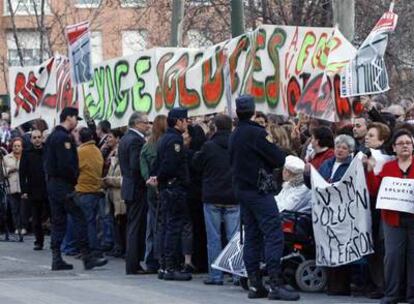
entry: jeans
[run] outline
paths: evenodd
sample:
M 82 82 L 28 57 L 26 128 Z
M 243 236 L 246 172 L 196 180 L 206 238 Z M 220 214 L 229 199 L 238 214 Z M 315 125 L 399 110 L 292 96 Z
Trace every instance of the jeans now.
M 19 193 L 15 193 L 17 194 L 9 194 L 8 196 L 9 204 L 11 208 L 13 219 L 14 228 L 20 230 L 24 228 L 26 229 L 27 227 L 27 220 L 25 207 L 26 203 L 25 201 L 21 199 L 21 194 Z
M 68 214 L 67 219 L 66 232 L 63 241 L 61 245 L 61 251 L 66 254 L 75 254 L 79 253 L 79 252 L 76 246 L 76 242 L 74 237 L 73 226 L 73 221 L 72 217 Z
M 207 238 L 208 259 L 209 269 L 209 276 L 211 280 L 218 282 L 223 282 L 223 273 L 220 271 L 212 268 L 211 266 L 222 250 L 221 223 L 223 222 L 225 226 L 225 230 L 227 241 L 231 241 L 230 240 L 239 228 L 240 210 L 239 206 L 223 207 L 219 207 L 213 204 L 204 203 L 204 215 L 206 228 Z
M 87 230 L 89 245 L 90 249 L 94 251 L 99 251 L 100 248 L 97 235 L 97 224 L 96 220 L 99 210 L 99 204 L 100 196 L 96 194 L 79 194 L 79 199 L 78 204 L 84 214 L 87 224 Z
M 103 196 L 99 198 L 99 230 L 101 234 L 100 241 L 100 245 L 103 247 L 108 246 L 112 246 L 114 243 L 114 221 L 113 217 L 111 213 L 107 207 L 107 201 L 105 196 Z

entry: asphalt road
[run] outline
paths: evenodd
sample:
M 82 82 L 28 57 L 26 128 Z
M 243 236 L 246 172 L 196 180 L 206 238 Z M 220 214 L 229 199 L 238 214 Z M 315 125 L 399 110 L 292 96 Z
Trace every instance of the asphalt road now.
M 228 283 L 223 286 L 206 286 L 201 283 L 206 275 L 198 275 L 190 282 L 159 281 L 155 275 L 124 276 L 124 261 L 120 259 L 110 259 L 109 263 L 100 269 L 89 271 L 84 271 L 81 261 L 68 257 L 64 258 L 69 262 L 74 264 L 75 270 L 54 272 L 50 271 L 51 251 L 47 250 L 36 252 L 32 250 L 33 244 L 33 237 L 26 237 L 24 243 L 12 242 L 0 242 L 0 304 L 96 304 L 128 304 L 137 303 L 150 304 L 154 303 L 183 304 L 216 304 L 223 303 L 227 304 L 240 303 L 269 303 L 267 299 L 255 300 L 247 300 L 247 293 L 240 288 Z M 297 303 L 377 303 L 364 298 L 340 297 L 329 297 L 323 294 L 301 293 L 301 300 Z M 274 303 L 286 303 L 280 301 Z

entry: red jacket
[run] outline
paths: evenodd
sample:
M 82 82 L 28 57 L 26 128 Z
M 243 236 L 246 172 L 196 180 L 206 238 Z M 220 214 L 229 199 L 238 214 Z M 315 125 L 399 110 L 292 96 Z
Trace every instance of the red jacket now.
M 367 173 L 367 184 L 369 192 L 373 196 L 377 196 L 381 183 L 383 177 L 390 177 L 403 178 L 403 173 L 398 165 L 398 160 L 394 160 L 385 164 L 381 172 L 376 176 L 372 171 Z M 382 209 L 381 212 L 382 218 L 388 225 L 396 227 L 400 227 L 400 213 L 402 212 Z M 414 167 L 411 163 L 407 178 L 410 179 L 414 179 Z M 414 220 L 414 214 L 413 217 Z
M 329 149 L 319 153 L 314 156 L 314 158 L 308 163 L 312 164 L 315 169 L 319 170 L 319 169 L 323 162 L 333 157 L 334 155 L 334 150 L 331 148 L 329 148 Z

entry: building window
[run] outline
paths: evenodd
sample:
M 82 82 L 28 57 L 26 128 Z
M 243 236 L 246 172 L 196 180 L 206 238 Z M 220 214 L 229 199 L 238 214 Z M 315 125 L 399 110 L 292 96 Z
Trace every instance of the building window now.
M 198 30 L 190 30 L 187 32 L 188 42 L 188 47 L 191 48 L 198 48 L 212 46 L 213 44 L 213 42 L 209 39 L 202 33 Z
M 75 0 L 75 7 L 82 8 L 94 8 L 99 7 L 100 3 L 101 5 L 101 0 Z
M 190 5 L 201 5 L 199 6 L 208 5 L 212 5 L 212 4 L 211 0 L 190 0 Z
M 147 0 L 121 0 L 121 7 L 127 8 L 130 7 L 145 7 L 147 3 L 146 4 Z
M 16 15 L 41 15 L 41 8 L 42 0 L 10 0 L 12 9 L 15 16 Z M 8 0 L 4 0 L 4 15 L 8 16 L 10 13 L 9 1 Z M 46 14 L 50 14 L 50 11 L 49 0 L 45 0 L 44 7 L 44 13 Z
M 126 31 L 122 31 L 122 45 L 123 55 L 125 56 L 133 54 L 145 49 L 146 49 L 147 45 L 148 32 L 145 30 L 130 30 Z
M 41 61 L 45 61 L 48 57 L 46 38 L 45 36 L 44 39 L 43 58 L 41 58 L 40 41 L 40 35 L 37 31 L 25 30 L 20 30 L 17 32 L 17 36 L 23 57 L 23 66 L 30 66 L 37 65 L 41 63 Z M 18 53 L 18 49 L 12 32 L 7 32 L 7 40 L 8 56 L 9 66 L 20 66 L 20 61 Z
M 91 52 L 92 64 L 94 65 L 98 64 L 103 61 L 103 57 L 102 38 L 102 32 L 96 31 L 92 31 L 91 34 Z

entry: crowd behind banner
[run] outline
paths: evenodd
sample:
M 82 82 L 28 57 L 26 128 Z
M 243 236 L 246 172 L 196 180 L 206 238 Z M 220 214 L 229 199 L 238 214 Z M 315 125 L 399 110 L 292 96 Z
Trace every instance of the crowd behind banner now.
M 383 177 L 392 177 L 403 186 L 402 178 L 414 178 L 412 161 L 414 130 L 414 100 L 406 99 L 391 103 L 384 95 L 372 97 L 361 96 L 364 112 L 359 117 L 334 123 L 302 115 L 296 119 L 260 112 L 255 113 L 254 120 L 268 131 L 268 140 L 289 154 L 283 170 L 273 172 L 275 201 L 281 213 L 288 211 L 305 213 L 312 217 L 314 231 L 320 231 L 315 235 L 317 264 L 327 267 L 328 279 L 327 293 L 333 295 L 360 295 L 376 299 L 386 295 L 386 304 L 401 299 L 414 300 L 414 258 L 412 249 L 414 242 L 414 214 L 394 209 L 376 209 L 377 194 Z M 182 211 L 185 223 L 181 235 L 181 267 L 187 272 L 209 272 L 204 284 L 223 285 L 223 273 L 210 267 L 226 244 L 239 230 L 239 207 L 231 187 L 231 173 L 228 156 L 228 138 L 237 121 L 222 113 L 190 118 L 188 129 L 183 135 L 184 146 L 190 177 L 186 195 L 187 199 Z M 91 248 L 97 256 L 110 256 L 114 258 L 124 258 L 128 247 L 135 246 L 140 265 L 132 273 L 156 273 L 159 267 L 157 242 L 159 207 L 159 193 L 156 187 L 146 184 L 144 215 L 139 217 L 139 239 L 132 245 L 127 232 L 130 219 L 121 189 L 123 181 L 118 154 L 119 143 L 128 128 L 112 129 L 110 123 L 104 120 L 95 125 L 94 120 L 88 120 L 86 125 L 77 128 L 71 133 L 78 147 L 80 174 L 76 188 L 80 206 L 88 221 L 88 237 Z M 43 120 L 33 120 L 14 129 L 9 128 L 9 116 L 3 112 L 0 123 L 0 133 L 2 157 L 2 171 L 1 230 L 23 239 L 27 233 L 35 234 L 35 250 L 47 249 L 44 239 L 50 224 L 44 169 L 42 165 L 44 144 L 50 131 Z M 167 117 L 159 114 L 150 122 L 147 117 L 142 123 L 146 143 L 136 157 L 143 180 L 150 179 L 157 153 L 157 144 L 167 129 Z M 73 244 L 73 224 L 69 216 L 66 234 L 61 250 L 65 255 L 76 256 L 81 254 Z M 350 234 L 338 228 L 342 222 L 349 226 Z M 364 166 L 355 166 L 354 161 L 358 162 Z M 360 152 L 360 159 L 353 158 Z M 351 238 L 354 243 L 346 244 Z

